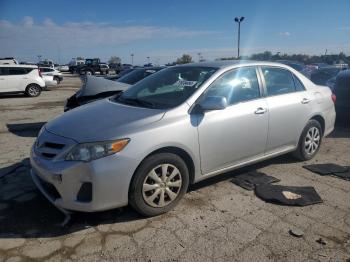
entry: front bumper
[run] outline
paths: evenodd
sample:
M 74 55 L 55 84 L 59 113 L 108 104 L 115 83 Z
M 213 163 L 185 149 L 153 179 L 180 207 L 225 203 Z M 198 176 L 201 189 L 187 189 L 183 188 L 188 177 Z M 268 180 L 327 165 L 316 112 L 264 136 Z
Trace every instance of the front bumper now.
M 66 161 L 52 161 L 39 156 L 36 154 L 33 146 L 31 151 L 30 160 L 32 168 L 31 175 L 34 182 L 38 188 L 49 201 L 60 209 L 87 212 L 101 211 L 124 206 L 128 204 L 128 194 L 129 186 L 133 173 L 137 166 L 136 161 L 134 159 L 118 154 L 95 160 L 90 162 Z M 79 198 L 83 185 L 87 184 L 91 186 L 87 193 L 88 197 L 84 199 Z

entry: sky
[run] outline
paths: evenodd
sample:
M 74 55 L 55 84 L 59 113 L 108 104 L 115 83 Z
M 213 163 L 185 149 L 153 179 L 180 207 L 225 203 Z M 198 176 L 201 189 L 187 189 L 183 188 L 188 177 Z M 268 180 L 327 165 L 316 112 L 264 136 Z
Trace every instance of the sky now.
M 314 54 L 335 53 L 344 52 L 350 56 L 350 0 L 344 0 L 231 0 L 162 0 L 132 1 L 128 0 L 118 1 L 101 0 L 97 1 L 80 0 L 72 1 L 65 0 L 51 1 L 0 0 L 0 57 L 12 56 L 21 61 L 38 62 L 38 55 L 61 64 L 68 63 L 73 57 L 82 56 L 86 58 L 97 57 L 106 62 L 112 56 L 119 56 L 123 63 L 131 63 L 131 54 L 134 54 L 134 64 L 145 64 L 149 56 L 152 63 L 163 64 L 174 61 L 184 53 L 191 54 L 194 60 L 199 60 L 199 52 L 204 59 L 211 60 L 222 57 L 237 56 L 237 35 L 238 27 L 234 20 L 237 15 L 246 17 L 241 25 L 241 56 L 268 50 L 273 52 Z

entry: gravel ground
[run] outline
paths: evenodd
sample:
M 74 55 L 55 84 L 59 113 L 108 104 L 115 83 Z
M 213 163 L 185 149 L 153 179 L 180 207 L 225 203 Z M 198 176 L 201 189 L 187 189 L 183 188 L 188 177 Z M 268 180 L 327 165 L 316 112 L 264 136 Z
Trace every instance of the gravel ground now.
M 11 173 L 0 179 L 0 261 L 116 261 L 350 261 L 350 182 L 327 176 L 321 177 L 302 168 L 303 163 L 297 162 L 290 156 L 284 156 L 213 178 L 191 187 L 176 209 L 162 216 L 144 219 L 128 207 L 110 211 L 91 214 L 75 213 L 68 227 L 62 228 L 58 225 L 64 220 L 62 214 L 45 199 L 36 189 L 29 176 L 28 156 L 30 148 L 40 127 L 47 121 L 63 113 L 64 100 L 75 92 L 80 85 L 79 78 L 67 75 L 59 87 L 43 92 L 39 98 L 27 98 L 21 95 L 0 96 L 0 174 Z M 324 201 L 322 204 L 303 207 L 288 207 L 266 203 L 256 197 L 252 191 L 247 191 L 231 183 L 230 178 L 248 169 L 261 171 L 280 179 L 279 184 L 294 186 L 314 186 Z M 334 133 L 325 139 L 321 149 L 316 158 L 307 163 L 322 163 L 329 162 L 344 165 L 350 165 L 350 127 L 337 127 Z M 303 236 L 299 238 L 289 235 L 290 229 L 303 231 Z

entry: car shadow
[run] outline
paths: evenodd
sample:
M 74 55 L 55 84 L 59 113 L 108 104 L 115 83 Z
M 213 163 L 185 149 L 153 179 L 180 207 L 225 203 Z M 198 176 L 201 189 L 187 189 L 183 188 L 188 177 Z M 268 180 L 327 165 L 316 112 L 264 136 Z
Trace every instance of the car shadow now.
M 198 183 L 194 184 L 190 186 L 189 191 L 195 191 L 201 188 L 204 188 L 220 182 L 228 180 L 236 176 L 247 172 L 254 171 L 261 169 L 270 165 L 283 164 L 291 164 L 300 162 L 300 161 L 296 159 L 290 154 L 286 154 L 254 164 L 239 168 L 228 172 L 202 181 Z
M 350 120 L 346 121 L 339 121 L 339 119 L 336 123 L 334 130 L 328 137 L 333 138 L 349 138 L 350 136 Z
M 6 124 L 8 131 L 18 136 L 23 137 L 37 137 L 38 134 L 42 126 L 46 124 L 46 122 L 36 122 L 32 123 L 22 123 L 10 124 Z
M 53 206 L 37 189 L 30 176 L 30 167 L 27 160 L 26 160 L 7 167 L 0 168 L 0 174 L 4 174 L 0 178 L 0 238 L 42 238 L 55 237 L 65 235 L 86 229 L 98 225 L 119 223 L 132 220 L 146 219 L 128 207 L 115 209 L 108 211 L 92 213 L 84 213 L 76 212 L 72 214 L 70 222 L 64 227 L 60 226 L 65 217 L 62 212 Z

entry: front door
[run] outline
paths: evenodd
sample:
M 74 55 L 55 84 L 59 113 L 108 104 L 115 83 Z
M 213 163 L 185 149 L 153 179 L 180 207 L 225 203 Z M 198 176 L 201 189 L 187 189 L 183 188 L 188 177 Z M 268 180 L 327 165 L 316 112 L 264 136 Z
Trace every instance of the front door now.
M 207 111 L 202 115 L 198 117 L 198 128 L 201 162 L 201 169 L 203 174 L 207 174 L 253 158 L 264 154 L 266 145 L 268 128 L 268 110 L 266 100 L 262 97 L 259 83 L 255 67 L 242 67 L 244 68 L 235 69 L 225 73 L 216 80 L 208 89 L 202 98 L 203 99 L 207 96 L 222 96 L 226 98 L 228 103 L 228 107 L 222 110 Z

